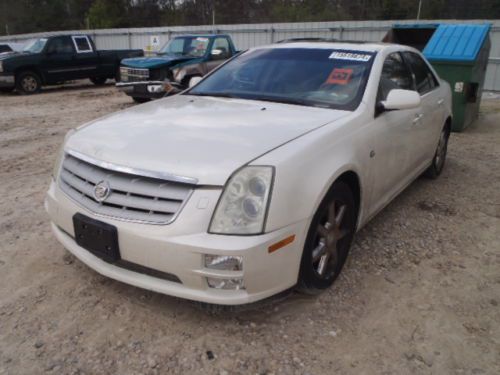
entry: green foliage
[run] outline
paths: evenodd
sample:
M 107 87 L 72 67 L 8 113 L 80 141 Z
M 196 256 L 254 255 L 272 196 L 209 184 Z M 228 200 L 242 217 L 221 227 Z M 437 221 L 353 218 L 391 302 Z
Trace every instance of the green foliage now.
M 128 27 L 130 23 L 129 21 L 128 8 L 129 5 L 127 0 L 95 0 L 92 4 L 88 12 L 88 20 L 90 28 L 96 29 Z

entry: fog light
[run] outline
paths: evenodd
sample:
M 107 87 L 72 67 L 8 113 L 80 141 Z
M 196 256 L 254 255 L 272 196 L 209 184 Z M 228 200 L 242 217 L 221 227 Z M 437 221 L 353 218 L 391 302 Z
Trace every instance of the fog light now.
M 207 282 L 210 288 L 228 290 L 236 290 L 245 289 L 243 281 L 243 279 L 223 279 L 217 278 L 207 277 Z
M 209 255 L 205 255 L 205 267 L 211 269 L 221 270 L 238 271 L 243 271 L 243 260 L 241 256 L 227 256 Z

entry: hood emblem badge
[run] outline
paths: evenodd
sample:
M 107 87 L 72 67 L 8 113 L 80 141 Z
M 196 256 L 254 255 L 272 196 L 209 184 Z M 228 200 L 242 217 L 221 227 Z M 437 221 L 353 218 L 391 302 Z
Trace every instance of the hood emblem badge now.
M 95 185 L 93 193 L 95 200 L 99 202 L 100 203 L 107 199 L 111 192 L 110 184 L 106 181 L 101 181 Z

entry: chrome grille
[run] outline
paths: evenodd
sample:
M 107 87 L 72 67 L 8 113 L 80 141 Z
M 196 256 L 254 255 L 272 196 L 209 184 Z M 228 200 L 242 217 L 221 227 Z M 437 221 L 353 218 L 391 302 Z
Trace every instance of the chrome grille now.
M 125 82 L 148 81 L 150 76 L 150 74 L 149 69 L 127 68 L 129 67 L 120 67 L 120 81 Z
M 186 183 L 173 182 L 119 172 L 103 168 L 79 159 L 66 153 L 61 169 L 59 179 L 59 185 L 64 192 L 77 203 L 83 207 L 99 215 L 130 221 L 158 224 L 167 224 L 173 221 L 192 191 L 194 186 Z M 102 181 L 106 181 L 110 188 L 110 193 L 104 201 L 98 202 L 94 196 L 94 187 Z

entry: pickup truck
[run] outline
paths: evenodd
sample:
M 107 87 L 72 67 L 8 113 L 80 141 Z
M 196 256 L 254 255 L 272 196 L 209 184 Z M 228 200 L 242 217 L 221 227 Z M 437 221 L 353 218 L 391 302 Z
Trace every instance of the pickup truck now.
M 120 70 L 120 82 L 116 83 L 117 88 L 131 97 L 139 103 L 154 99 L 160 98 L 166 95 L 165 83 L 176 88 L 173 92 L 177 92 L 188 87 L 191 79 L 195 77 L 201 77 L 238 53 L 235 48 L 230 36 L 222 34 L 208 35 L 185 35 L 172 38 L 163 46 L 155 56 L 139 58 L 131 58 L 122 60 Z
M 110 78 L 115 78 L 119 72 L 120 61 L 124 58 L 144 56 L 143 50 L 113 50 L 97 51 L 91 38 L 86 35 L 59 35 L 39 38 L 30 42 L 19 52 L 0 55 L 0 91 L 11 91 L 15 89 L 22 94 L 33 94 L 39 92 L 43 85 L 59 84 L 69 80 L 84 79 L 89 78 L 95 85 L 102 85 Z

